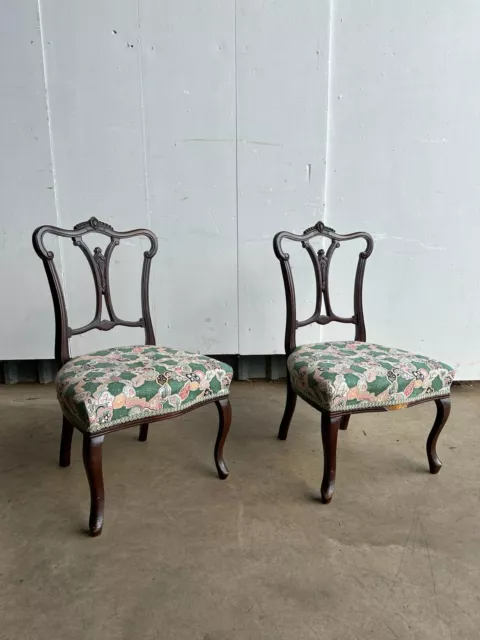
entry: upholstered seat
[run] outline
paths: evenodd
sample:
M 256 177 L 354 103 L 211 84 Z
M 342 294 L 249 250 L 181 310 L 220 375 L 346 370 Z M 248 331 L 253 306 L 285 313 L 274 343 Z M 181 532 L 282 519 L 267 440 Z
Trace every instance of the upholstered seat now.
M 178 412 L 202 402 L 228 396 L 232 375 L 231 367 L 210 357 L 157 346 L 134 346 L 104 350 L 74 358 L 61 368 L 56 377 L 57 395 L 63 411 L 78 428 L 85 432 L 96 433 L 117 425 L 141 419 L 147 422 L 153 417 Z
M 455 371 L 451 366 L 424 356 L 401 350 L 363 342 L 330 342 L 300 346 L 294 349 L 287 362 L 292 385 L 296 393 L 322 410 L 331 412 L 342 411 L 351 412 L 379 407 L 404 406 L 421 400 L 432 399 L 449 394 Z

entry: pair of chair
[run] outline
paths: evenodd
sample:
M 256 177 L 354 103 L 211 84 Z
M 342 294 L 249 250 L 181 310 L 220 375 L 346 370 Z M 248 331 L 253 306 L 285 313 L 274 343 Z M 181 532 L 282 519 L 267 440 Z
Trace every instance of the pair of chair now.
M 178 416 L 208 403 L 215 403 L 219 414 L 219 426 L 214 451 L 214 458 L 219 478 L 224 479 L 229 475 L 223 456 L 223 448 L 231 423 L 230 387 L 233 371 L 228 365 L 209 357 L 156 346 L 149 306 L 149 281 L 151 261 L 158 249 L 157 237 L 148 229 L 118 232 L 109 225 L 92 218 L 68 230 L 48 225 L 37 228 L 33 234 L 33 245 L 45 268 L 53 299 L 55 315 L 55 356 L 59 369 L 55 383 L 63 415 L 63 423 L 60 450 L 60 466 L 69 466 L 72 437 L 75 427 L 83 433 L 83 460 L 90 488 L 91 502 L 89 528 L 92 536 L 101 535 L 104 518 L 104 489 L 102 467 L 102 446 L 105 434 L 138 425 L 140 441 L 146 441 L 149 424 Z M 397 409 L 428 401 L 436 401 L 437 416 L 427 441 L 427 454 L 431 473 L 437 473 L 442 465 L 436 453 L 436 442 L 450 412 L 450 389 L 454 374 L 450 366 L 422 356 L 367 343 L 362 304 L 362 289 L 365 264 L 373 249 L 373 240 L 367 232 L 340 235 L 320 222 L 300 235 L 282 231 L 274 237 L 274 251 L 281 264 L 286 294 L 287 314 L 285 345 L 287 360 L 287 400 L 278 438 L 286 440 L 298 395 L 321 413 L 321 427 L 324 455 L 324 473 L 321 488 L 322 502 L 330 503 L 334 491 L 338 429 L 346 429 L 352 413 Z M 96 293 L 96 314 L 90 323 L 77 329 L 70 328 L 62 287 L 54 262 L 54 254 L 45 247 L 44 238 L 46 234 L 70 238 L 84 253 L 92 272 Z M 141 287 L 142 317 L 137 321 L 126 321 L 117 317 L 112 303 L 109 278 L 109 266 L 113 250 L 121 240 L 143 235 L 150 240 L 150 249 L 144 253 Z M 333 314 L 329 294 L 329 268 L 332 257 L 341 242 L 363 237 L 366 242 L 366 249 L 360 254 L 356 273 L 353 316 L 345 318 Z M 317 294 L 314 314 L 306 320 L 298 321 L 296 317 L 295 290 L 288 254 L 283 251 L 282 242 L 286 239 L 301 243 L 310 256 L 315 274 Z M 108 349 L 73 358 L 69 351 L 69 338 L 94 329 L 107 331 L 117 326 L 142 327 L 145 332 L 145 345 Z M 351 342 L 333 342 L 296 346 L 295 335 L 297 329 L 313 323 L 323 325 L 332 322 L 351 323 L 356 326 L 355 340 Z M 98 246 L 92 253 L 83 238 L 94 231 L 110 239 L 104 254 Z M 315 251 L 309 241 L 319 235 L 331 240 L 328 250 Z M 101 319 L 104 300 L 110 320 Z M 322 300 L 326 305 L 322 315 Z

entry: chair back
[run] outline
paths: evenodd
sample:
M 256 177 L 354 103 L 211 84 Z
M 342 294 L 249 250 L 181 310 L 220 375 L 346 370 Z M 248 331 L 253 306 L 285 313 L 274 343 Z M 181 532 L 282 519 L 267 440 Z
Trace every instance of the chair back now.
M 55 359 L 60 367 L 70 360 L 69 339 L 73 336 L 85 333 L 94 329 L 108 331 L 117 326 L 143 327 L 145 331 L 145 344 L 155 345 L 155 337 L 151 318 L 149 300 L 149 281 L 151 261 L 158 249 L 158 241 L 154 233 L 146 229 L 139 229 L 123 232 L 115 231 L 113 227 L 92 217 L 87 221 L 79 223 L 71 230 L 48 225 L 38 227 L 34 232 L 32 238 L 34 249 L 43 262 L 52 294 L 55 316 Z M 48 234 L 72 239 L 73 244 L 81 249 L 89 264 L 93 276 L 96 294 L 95 317 L 87 324 L 79 328 L 73 329 L 69 326 L 65 298 L 54 260 L 54 253 L 46 249 L 43 238 Z M 109 266 L 113 251 L 122 239 L 131 238 L 137 236 L 146 236 L 150 241 L 150 249 L 144 252 L 143 266 L 141 280 L 141 301 L 142 317 L 136 321 L 127 321 L 119 318 L 116 314 L 112 303 L 110 287 Z M 83 239 L 88 233 L 97 233 L 111 238 L 103 254 L 101 247 L 96 247 L 92 252 Z M 109 319 L 102 319 L 103 300 L 105 303 Z
M 373 251 L 373 238 L 367 232 L 358 232 L 345 235 L 337 234 L 334 229 L 326 226 L 322 222 L 318 222 L 315 226 L 308 228 L 300 235 L 285 231 L 276 234 L 273 241 L 274 252 L 281 265 L 286 297 L 287 316 L 286 320 L 285 349 L 287 358 L 296 346 L 296 330 L 314 323 L 325 325 L 331 322 L 350 323 L 356 326 L 355 341 L 366 341 L 366 334 L 362 299 L 364 272 L 367 259 Z M 359 255 L 356 271 L 354 290 L 354 315 L 350 317 L 340 317 L 333 312 L 330 299 L 329 286 L 329 273 L 331 260 L 336 249 L 340 247 L 341 242 L 362 238 L 366 241 L 366 248 Z M 282 242 L 286 239 L 299 242 L 309 255 L 314 269 L 316 288 L 316 300 L 314 312 L 308 319 L 297 321 L 294 280 L 288 254 L 283 251 Z M 310 245 L 310 240 L 319 236 L 330 239 L 330 244 L 327 250 L 321 249 L 317 251 Z M 322 299 L 325 305 L 325 312 L 322 314 Z

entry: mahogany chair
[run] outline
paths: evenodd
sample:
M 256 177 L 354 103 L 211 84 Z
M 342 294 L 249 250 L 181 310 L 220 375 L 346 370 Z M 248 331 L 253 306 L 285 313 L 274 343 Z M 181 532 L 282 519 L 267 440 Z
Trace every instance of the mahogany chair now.
M 32 237 L 34 249 L 43 262 L 52 294 L 55 314 L 55 357 L 59 369 L 55 382 L 58 398 L 63 414 L 63 424 L 60 449 L 60 467 L 69 466 L 73 431 L 76 427 L 83 435 L 83 460 L 90 488 L 91 502 L 89 526 L 92 537 L 101 534 L 104 518 L 104 489 L 102 469 L 102 446 L 105 434 L 139 425 L 139 441 L 146 441 L 149 424 L 178 416 L 209 403 L 215 402 L 219 415 L 219 428 L 214 450 L 214 458 L 219 478 L 224 479 L 229 475 L 223 456 L 223 447 L 231 424 L 231 408 L 229 400 L 229 390 L 232 377 L 232 368 L 209 357 L 177 350 L 156 346 L 149 305 L 149 281 L 151 261 L 158 249 L 157 237 L 148 229 L 140 229 L 124 232 L 117 232 L 109 225 L 92 218 L 68 230 L 46 225 L 36 229 Z M 80 248 L 87 259 L 93 276 L 96 293 L 96 307 L 94 319 L 88 324 L 77 329 L 70 328 L 65 300 L 61 284 L 54 262 L 54 254 L 45 247 L 44 238 L 46 234 L 71 238 L 74 245 Z M 112 303 L 109 276 L 109 265 L 113 251 L 122 239 L 144 235 L 150 242 L 150 248 L 144 254 L 141 282 L 141 301 L 142 317 L 137 321 L 126 321 L 117 317 Z M 108 331 L 118 326 L 141 327 L 145 332 L 145 345 L 100 350 L 83 356 L 71 358 L 69 348 L 69 338 L 93 330 Z M 104 254 L 98 246 L 91 252 L 83 237 L 92 232 L 106 236 L 110 239 Z M 103 299 L 110 319 L 102 319 Z
M 434 401 L 437 409 L 436 418 L 427 440 L 427 455 L 431 474 L 436 474 L 442 466 L 436 452 L 436 442 L 450 414 L 450 389 L 455 372 L 449 365 L 418 354 L 367 343 L 362 300 L 363 279 L 366 262 L 373 250 L 373 238 L 363 231 L 342 236 L 320 222 L 307 229 L 300 235 L 284 231 L 277 233 L 273 241 L 274 251 L 281 265 L 286 297 L 286 318 L 285 349 L 287 357 L 287 400 L 278 435 L 281 440 L 286 440 L 298 395 L 321 413 L 321 428 L 324 456 L 324 470 L 321 492 L 322 501 L 328 504 L 332 499 L 335 485 L 337 438 L 339 429 L 347 429 L 351 414 L 363 412 L 384 411 L 410 407 L 420 403 Z M 354 289 L 354 312 L 352 317 L 339 317 L 332 310 L 329 292 L 329 272 L 331 260 L 340 243 L 358 238 L 366 240 L 366 249 L 359 254 Z M 297 321 L 294 281 L 288 255 L 281 246 L 285 239 L 300 243 L 309 255 L 314 269 L 316 286 L 316 302 L 313 314 L 307 320 Z M 325 325 L 331 322 L 350 323 L 356 326 L 354 341 L 330 342 L 296 346 L 296 329 L 315 323 Z M 315 251 L 309 240 L 319 236 L 329 239 L 330 244 L 326 252 L 322 249 Z M 322 299 L 326 311 L 322 314 Z

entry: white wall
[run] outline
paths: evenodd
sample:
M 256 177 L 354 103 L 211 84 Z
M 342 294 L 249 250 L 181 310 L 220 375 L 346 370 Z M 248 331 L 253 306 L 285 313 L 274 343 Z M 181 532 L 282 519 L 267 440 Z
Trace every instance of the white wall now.
M 376 239 L 376 248 L 367 266 L 365 300 L 368 339 L 431 354 L 459 366 L 459 378 L 474 379 L 480 378 L 480 270 L 477 256 L 480 225 L 480 77 L 476 70 L 480 62 L 480 4 L 474 0 L 371 0 L 335 0 L 332 25 L 332 43 L 329 139 L 327 166 L 327 220 L 338 229 L 366 228 Z
M 284 303 L 285 297 L 279 265 L 272 251 L 272 239 L 276 232 L 285 228 L 301 232 L 323 216 L 325 183 L 326 116 L 328 82 L 329 2 L 313 0 L 294 3 L 284 0 L 277 2 L 259 2 L 255 0 L 237 0 L 237 111 L 238 133 L 238 233 L 239 351 L 243 354 L 260 354 L 282 352 L 285 318 Z M 311 265 L 305 260 L 299 273 L 303 277 L 298 286 L 299 306 L 306 315 L 313 301 Z M 306 339 L 318 340 L 320 336 L 319 326 L 312 326 L 305 332 Z
M 378 241 L 366 271 L 365 308 L 369 340 L 425 352 L 459 365 L 459 378 L 480 378 L 480 297 L 475 234 L 480 231 L 480 83 L 478 79 L 480 6 L 473 0 L 314 0 L 223 0 L 205 0 L 194 5 L 186 0 L 4 0 L 0 25 L 0 80 L 3 97 L 0 107 L 0 255 L 3 311 L 0 321 L 0 358 L 50 358 L 53 352 L 53 313 L 45 276 L 30 244 L 30 233 L 37 224 L 50 223 L 68 227 L 93 215 L 121 229 L 147 225 L 159 235 L 160 247 L 152 272 L 153 309 L 158 342 L 208 353 L 282 353 L 285 304 L 280 272 L 270 246 L 273 234 L 284 227 L 298 232 L 322 218 L 341 233 L 364 228 Z M 87 322 L 93 303 L 90 275 L 71 246 L 54 247 L 67 288 L 73 326 Z M 133 242 L 119 251 L 112 270 L 119 311 L 133 319 L 139 316 L 134 260 L 142 246 Z M 342 248 L 333 270 L 337 310 L 350 312 L 353 253 Z M 101 345 L 140 340 L 141 334 L 118 329 L 110 335 L 90 333 L 74 342 L 76 353 Z M 313 301 L 312 280 L 306 260 L 296 263 L 301 282 L 298 293 L 300 311 L 307 316 Z M 310 328 L 301 336 L 304 341 L 346 336 L 346 327 Z

